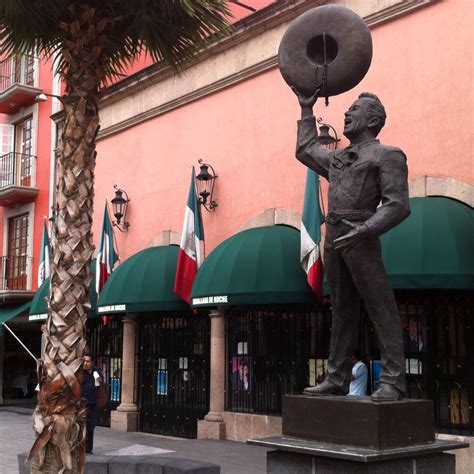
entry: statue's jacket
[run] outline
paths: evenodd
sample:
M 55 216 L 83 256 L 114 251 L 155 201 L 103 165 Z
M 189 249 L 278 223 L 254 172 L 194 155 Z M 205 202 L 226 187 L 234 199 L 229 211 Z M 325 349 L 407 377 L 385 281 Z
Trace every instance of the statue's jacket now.
M 355 222 L 364 222 L 372 236 L 379 236 L 398 224 L 410 214 L 408 194 L 408 173 L 406 156 L 399 148 L 383 145 L 375 139 L 356 145 L 351 145 L 341 150 L 329 151 L 317 142 L 317 138 L 315 118 L 311 116 L 298 121 L 296 155 L 299 160 L 329 181 L 327 224 L 335 224 L 343 218 Z

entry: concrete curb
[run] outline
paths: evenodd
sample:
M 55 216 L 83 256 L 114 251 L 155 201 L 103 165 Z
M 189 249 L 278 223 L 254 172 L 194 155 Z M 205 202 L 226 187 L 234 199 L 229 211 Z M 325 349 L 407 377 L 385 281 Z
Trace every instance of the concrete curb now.
M 153 456 L 113 456 L 87 455 L 87 460 L 85 474 L 220 474 L 220 466 L 210 463 L 192 460 L 167 457 Z M 18 454 L 19 474 L 29 474 L 29 467 L 25 462 L 27 457 L 27 453 Z

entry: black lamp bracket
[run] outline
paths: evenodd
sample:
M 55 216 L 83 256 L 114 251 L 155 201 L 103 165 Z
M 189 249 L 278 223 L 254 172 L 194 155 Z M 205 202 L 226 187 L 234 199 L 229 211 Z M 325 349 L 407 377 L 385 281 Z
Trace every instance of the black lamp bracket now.
M 338 138 L 337 132 L 333 126 L 323 121 L 322 117 L 317 117 L 316 121 L 317 121 L 318 124 L 322 126 L 326 126 L 332 130 L 334 134 L 334 139 L 336 144 L 340 142 L 342 140 Z
M 120 232 L 127 232 L 130 225 L 128 221 L 126 220 L 128 207 L 128 204 L 130 201 L 129 197 L 126 191 L 120 188 L 116 184 L 113 186 L 115 190 L 125 195 L 125 199 L 124 212 L 123 217 L 117 218 L 114 213 L 114 218 L 115 216 L 117 220 L 112 222 L 112 226 L 116 227 Z M 123 220 L 123 222 L 120 221 Z
M 213 197 L 214 188 L 215 180 L 218 176 L 215 171 L 211 164 L 205 163 L 202 159 L 198 159 L 198 163 L 207 167 L 211 170 L 212 174 L 212 183 L 210 192 L 206 193 L 207 195 L 203 197 L 203 192 L 200 193 L 199 198 L 199 203 L 209 212 L 213 212 L 218 206 L 217 201 Z M 207 200 L 208 196 L 210 198 L 209 203 Z

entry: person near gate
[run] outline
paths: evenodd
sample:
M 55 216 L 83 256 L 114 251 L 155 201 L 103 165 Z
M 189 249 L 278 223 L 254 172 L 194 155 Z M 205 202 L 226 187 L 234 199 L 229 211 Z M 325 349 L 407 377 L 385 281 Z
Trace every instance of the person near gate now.
M 97 423 L 98 415 L 98 407 L 102 404 L 101 397 L 102 399 L 101 392 L 104 388 L 103 385 L 103 381 L 98 369 L 93 365 L 94 360 L 91 354 L 87 352 L 83 359 L 83 377 L 81 383 L 81 396 L 87 408 L 86 417 L 86 453 L 92 453 L 94 430 Z
M 349 388 L 349 395 L 361 396 L 365 396 L 367 391 L 368 371 L 366 364 L 362 360 L 359 351 L 355 349 L 352 359 L 352 363 L 353 363 L 351 380 Z

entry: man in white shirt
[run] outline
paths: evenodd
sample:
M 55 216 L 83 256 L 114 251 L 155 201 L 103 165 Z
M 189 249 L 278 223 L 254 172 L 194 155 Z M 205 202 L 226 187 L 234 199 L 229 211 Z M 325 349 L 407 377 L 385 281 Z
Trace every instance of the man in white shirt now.
M 357 349 L 352 357 L 352 362 L 353 364 L 351 380 L 349 390 L 349 395 L 361 396 L 365 396 L 367 390 L 368 370 L 366 365 L 360 359 L 360 355 Z

